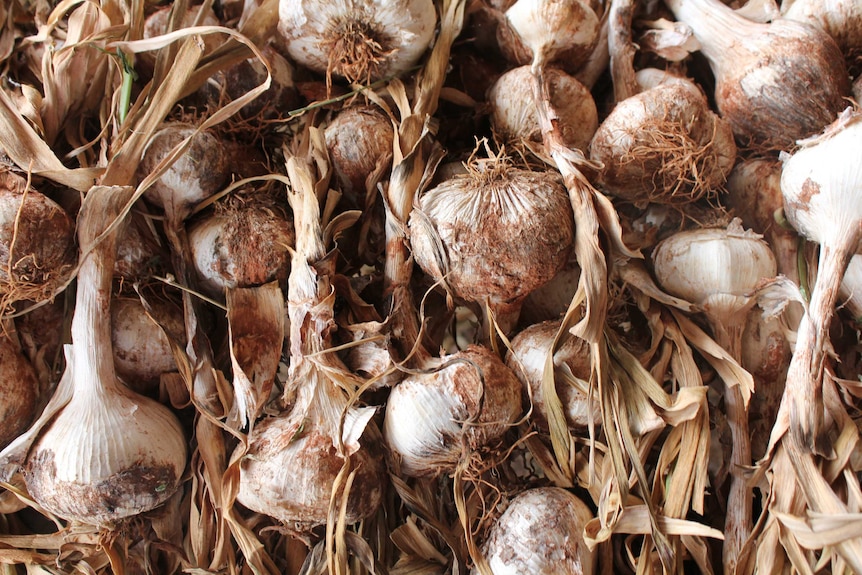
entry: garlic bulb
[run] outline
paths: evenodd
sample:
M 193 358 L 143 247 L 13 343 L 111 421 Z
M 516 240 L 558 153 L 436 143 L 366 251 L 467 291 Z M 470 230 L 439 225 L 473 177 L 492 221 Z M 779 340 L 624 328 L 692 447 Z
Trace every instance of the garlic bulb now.
M 394 130 L 391 120 L 378 108 L 369 106 L 353 106 L 340 111 L 325 129 L 324 134 L 329 155 L 340 189 L 345 195 L 351 206 L 365 207 L 377 193 L 376 185 L 369 186 L 369 177 L 375 173 L 379 179 L 391 160 Z
M 0 333 L 0 450 L 26 430 L 36 415 L 39 385 L 35 370 L 11 338 L 4 334 Z
M 858 323 L 862 322 L 862 255 L 857 254 L 852 257 L 849 262 L 842 281 L 839 293 L 839 297 L 841 305 L 846 308 L 853 319 Z
M 583 534 L 585 525 L 593 518 L 593 514 L 587 505 L 572 493 L 557 487 L 543 487 L 525 491 L 512 500 L 507 509 L 493 525 L 483 548 L 483 554 L 493 575 L 589 575 L 595 572 L 596 559 L 586 545 Z M 471 575 L 479 575 L 480 571 L 474 567 Z
M 477 161 L 468 175 L 455 177 L 422 194 L 410 216 L 409 233 L 415 259 L 419 266 L 436 281 L 442 281 L 456 298 L 483 305 L 488 302 L 503 330 L 508 332 L 515 323 L 523 300 L 530 292 L 550 280 L 566 264 L 573 239 L 573 214 L 566 191 L 557 177 L 548 172 L 535 172 L 512 168 L 499 159 Z
M 680 232 L 658 243 L 652 255 L 655 273 L 661 287 L 671 294 L 688 300 L 701 308 L 709 320 L 717 341 L 737 362 L 741 357 L 742 335 L 747 315 L 755 303 L 752 293 L 761 280 L 774 277 L 777 269 L 775 259 L 768 245 L 757 234 L 743 230 L 739 220 L 734 220 L 727 229 L 711 228 Z M 745 543 L 753 528 L 753 494 L 745 475 L 752 462 L 748 415 L 748 401 L 739 386 L 727 385 L 724 394 L 725 407 L 732 438 L 732 449 L 730 466 L 731 480 L 725 522 L 725 540 L 723 552 L 723 565 L 726 573 L 734 573 Z
M 316 72 L 343 77 L 352 82 L 368 82 L 391 76 L 401 75 L 414 65 L 425 52 L 432 40 L 436 24 L 436 11 L 432 0 L 280 0 L 278 30 L 284 36 L 288 53 L 294 61 Z
M 548 430 L 547 410 L 542 387 L 543 376 L 547 355 L 553 346 L 555 337 L 561 325 L 561 321 L 556 320 L 539 323 L 522 330 L 511 342 L 511 348 L 505 362 L 521 381 L 525 388 L 529 387 L 533 406 L 532 420 L 542 430 Z M 585 381 L 590 380 L 591 368 L 590 348 L 587 342 L 575 336 L 565 338 L 554 354 L 553 360 L 555 368 L 555 388 L 562 404 L 567 423 L 572 430 L 583 431 L 591 424 L 601 424 L 601 411 L 597 395 L 592 399 L 569 383 L 559 372 L 566 371 L 569 377 L 573 376 Z
M 576 71 L 588 58 L 596 44 L 599 34 L 599 19 L 590 5 L 582 0 L 518 0 L 505 11 L 506 20 L 498 29 L 498 39 L 501 50 L 507 59 L 519 65 L 525 65 L 535 61 L 546 63 L 559 61 L 568 72 Z
M 53 297 L 53 292 L 63 285 L 75 265 L 74 223 L 71 217 L 54 201 L 32 188 L 28 189 L 25 180 L 7 171 L 0 170 L 0 302 L 12 302 L 26 299 L 39 301 Z
M 818 272 L 809 303 L 798 329 L 794 354 L 788 371 L 784 401 L 789 412 L 791 432 L 807 446 L 826 454 L 831 452 L 831 444 L 823 425 L 822 381 L 829 345 L 829 329 L 840 284 L 851 257 L 862 250 L 862 196 L 858 192 L 862 176 L 862 161 L 858 158 L 862 146 L 862 113 L 849 108 L 820 135 L 800 143 L 800 149 L 785 158 L 780 183 L 785 202 L 785 215 L 796 230 L 810 240 L 820 244 Z
M 529 66 L 521 66 L 505 73 L 497 80 L 488 93 L 488 101 L 491 107 L 490 120 L 495 133 L 508 141 L 528 140 L 542 142 L 542 134 L 532 97 L 532 74 Z M 552 107 L 558 112 L 561 133 L 566 146 L 582 150 L 586 150 L 598 126 L 598 114 L 595 102 L 588 88 L 562 70 L 550 68 L 546 71 Z
M 227 178 L 229 171 L 224 146 L 214 134 L 204 131 L 194 136 L 188 148 L 143 195 L 150 201 L 167 210 L 166 204 L 170 203 L 174 210 L 187 210 L 218 191 Z M 162 160 L 167 157 L 173 148 L 194 133 L 195 128 L 189 124 L 169 123 L 153 135 L 143 152 L 138 172 L 141 179 L 151 173 Z
M 590 157 L 604 165 L 599 177 L 602 188 L 609 194 L 622 199 L 638 203 L 648 202 L 678 204 L 693 202 L 721 187 L 734 164 L 737 151 L 730 125 L 710 110 L 705 96 L 693 82 L 684 78 L 666 79 L 618 103 L 598 128 L 590 145 Z
M 576 259 L 573 255 L 565 266 L 550 280 L 530 293 L 524 301 L 519 320 L 520 324 L 527 326 L 549 320 L 558 319 L 564 315 L 576 293 L 580 280 L 581 270 L 577 263 Z
M 157 388 L 160 376 L 164 373 L 178 370 L 174 358 L 168 338 L 163 328 L 149 316 L 139 298 L 124 298 L 115 298 L 111 306 L 112 344 L 116 371 L 121 380 L 138 393 L 150 394 Z M 181 308 L 168 300 L 154 298 L 150 303 L 159 320 L 167 323 L 177 341 L 182 341 L 185 330 Z
M 521 414 L 521 384 L 511 370 L 494 354 L 483 346 L 471 346 L 464 350 L 442 358 L 436 370 L 408 376 L 392 390 L 387 402 L 384 423 L 384 437 L 403 474 L 412 477 L 429 476 L 453 472 L 464 455 L 464 446 L 477 450 L 494 442 L 516 423 Z
M 862 4 L 855 0 L 784 0 L 781 4 L 781 14 L 783 18 L 807 23 L 819 28 L 831 36 L 846 55 L 851 57 L 862 49 Z
M 79 237 L 85 255 L 79 272 L 76 305 L 71 327 L 72 343 L 67 349 L 66 385 L 71 386 L 71 398 L 39 436 L 29 453 L 23 472 L 28 492 L 43 508 L 63 518 L 101 526 L 152 509 L 165 501 L 177 490 L 187 460 L 187 443 L 177 418 L 165 406 L 133 392 L 118 380 L 114 367 L 111 341 L 110 308 L 113 263 L 117 231 L 110 232 L 96 245 L 95 240 L 129 197 L 123 188 L 102 187 L 89 190 L 80 216 Z
M 224 289 L 257 286 L 277 279 L 284 286 L 290 265 L 288 249 L 295 244 L 295 236 L 292 224 L 277 208 L 253 202 L 221 207 L 212 214 L 190 223 L 188 227 L 188 235 L 194 267 L 197 271 L 201 289 L 214 297 L 224 297 Z
M 834 120 L 847 103 L 843 100 L 850 92 L 849 80 L 839 48 L 828 34 L 808 25 L 784 19 L 777 19 L 768 24 L 752 22 L 739 15 L 718 0 L 664 0 L 678 19 L 690 26 L 701 45 L 701 51 L 709 61 L 716 80 L 715 100 L 722 117 L 729 122 L 735 134 L 744 144 L 772 149 L 787 149 L 797 140 L 817 133 Z

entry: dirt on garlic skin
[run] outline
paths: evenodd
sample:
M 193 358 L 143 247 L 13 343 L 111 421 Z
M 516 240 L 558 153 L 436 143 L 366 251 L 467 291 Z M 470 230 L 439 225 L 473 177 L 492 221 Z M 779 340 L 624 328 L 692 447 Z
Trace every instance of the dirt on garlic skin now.
M 97 526 L 103 526 L 124 518 L 150 510 L 164 503 L 177 490 L 179 479 L 172 466 L 153 466 L 146 462 L 137 462 L 105 479 L 92 484 L 83 484 L 75 482 L 57 480 L 53 451 L 43 449 L 30 458 L 23 470 L 29 494 L 46 510 L 68 520 L 73 520 Z

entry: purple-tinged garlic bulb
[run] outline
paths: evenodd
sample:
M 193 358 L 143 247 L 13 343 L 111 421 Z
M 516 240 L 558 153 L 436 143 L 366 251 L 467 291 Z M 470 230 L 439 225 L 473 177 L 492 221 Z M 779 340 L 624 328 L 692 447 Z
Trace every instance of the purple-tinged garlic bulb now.
M 585 526 L 593 517 L 593 513 L 585 503 L 570 492 L 558 487 L 543 487 L 525 491 L 512 500 L 507 509 L 493 525 L 483 546 L 482 553 L 493 575 L 592 575 L 595 571 L 596 559 L 588 548 L 583 535 Z M 479 575 L 480 571 L 474 568 L 470 574 Z
M 478 450 L 493 443 L 516 423 L 522 412 L 521 385 L 513 372 L 494 353 L 482 346 L 471 346 L 464 350 L 441 358 L 439 367 L 427 373 L 410 375 L 393 388 L 386 405 L 384 424 L 384 437 L 403 474 L 415 477 L 424 477 L 453 472 L 465 453 L 465 449 Z
M 715 99 L 720 114 L 731 126 L 735 135 L 743 144 L 768 149 L 788 149 L 799 139 L 818 133 L 835 119 L 846 106 L 844 97 L 850 94 L 850 85 L 842 54 L 835 42 L 828 34 L 812 26 L 786 19 L 777 19 L 768 24 L 753 22 L 739 15 L 718 0 L 664 0 L 678 19 L 691 27 L 704 55 L 709 61 L 716 80 Z
M 690 203 L 718 190 L 724 183 L 735 162 L 737 150 L 730 125 L 710 110 L 705 96 L 693 82 L 684 78 L 664 79 L 653 86 L 644 86 L 644 91 L 620 101 L 598 128 L 590 146 L 590 157 L 604 165 L 599 177 L 600 185 L 610 195 L 636 203 L 650 202 L 672 204 Z
M 476 161 L 468 174 L 450 179 L 421 195 L 409 219 L 410 240 L 416 262 L 433 280 L 443 282 L 452 295 L 461 300 L 490 306 L 503 330 L 508 332 L 516 322 L 524 297 L 551 279 L 567 262 L 573 239 L 574 223 L 570 201 L 560 179 L 549 172 L 536 172 L 508 167 L 500 158 Z
M 589 343 L 572 335 L 563 340 L 553 357 L 555 369 L 555 388 L 562 405 L 568 426 L 573 430 L 582 431 L 588 428 L 591 422 L 596 425 L 601 423 L 601 411 L 597 395 L 590 397 L 571 383 L 572 376 L 588 383 L 591 372 L 591 360 Z M 562 322 L 558 320 L 540 323 L 526 328 L 513 338 L 506 362 L 524 386 L 524 395 L 527 396 L 527 387 L 532 398 L 533 413 L 531 419 L 540 429 L 548 431 L 548 417 L 542 385 L 546 360 Z
M 289 55 L 297 63 L 319 73 L 346 78 L 350 82 L 366 83 L 384 78 L 403 74 L 416 64 L 431 43 L 437 22 L 433 0 L 280 0 L 278 30 L 284 37 Z
M 488 99 L 491 109 L 490 120 L 495 133 L 507 141 L 528 140 L 541 143 L 542 134 L 533 100 L 533 77 L 529 66 L 522 66 L 504 73 L 489 90 Z M 546 72 L 551 103 L 559 116 L 560 128 L 565 144 L 572 148 L 586 150 L 598 126 L 598 114 L 595 102 L 588 88 L 564 71 L 550 67 Z

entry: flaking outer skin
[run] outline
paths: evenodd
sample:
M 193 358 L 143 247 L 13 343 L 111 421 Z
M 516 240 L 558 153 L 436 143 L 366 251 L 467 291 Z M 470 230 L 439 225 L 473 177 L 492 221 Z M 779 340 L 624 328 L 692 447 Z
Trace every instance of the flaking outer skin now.
M 574 221 L 568 196 L 562 184 L 549 173 L 510 169 L 491 168 L 491 172 L 469 174 L 452 178 L 423 194 L 409 221 L 410 237 L 415 260 L 424 271 L 435 280 L 443 279 L 455 296 L 467 301 L 483 303 L 486 299 L 499 305 L 520 303 L 528 294 L 551 279 L 566 264 L 573 241 Z

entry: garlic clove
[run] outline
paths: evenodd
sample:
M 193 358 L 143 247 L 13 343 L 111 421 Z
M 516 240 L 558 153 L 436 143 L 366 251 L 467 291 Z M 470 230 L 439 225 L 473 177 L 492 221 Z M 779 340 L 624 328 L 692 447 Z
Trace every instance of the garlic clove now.
M 541 430 L 548 431 L 548 412 L 542 387 L 543 375 L 547 356 L 554 344 L 555 337 L 561 326 L 561 321 L 555 320 L 536 324 L 524 329 L 512 339 L 510 351 L 505 361 L 523 384 L 525 397 L 528 389 L 532 399 L 533 413 L 531 419 Z M 567 422 L 571 430 L 580 431 L 587 429 L 590 423 L 601 424 L 601 411 L 597 395 L 591 399 L 580 390 L 567 383 L 563 378 L 555 373 L 559 370 L 568 370 L 570 374 L 585 382 L 589 381 L 591 373 L 591 360 L 589 344 L 578 337 L 572 336 L 565 339 L 554 354 L 555 376 L 555 388 L 562 404 Z
M 350 82 L 366 83 L 390 76 L 398 76 L 409 70 L 425 52 L 432 40 L 437 21 L 434 3 L 429 0 L 280 0 L 278 30 L 284 36 L 288 53 L 294 61 L 314 71 L 346 78 Z
M 507 509 L 493 525 L 483 548 L 483 554 L 493 575 L 589 575 L 595 572 L 596 560 L 584 541 L 583 531 L 586 524 L 593 518 L 593 514 L 584 502 L 570 492 L 558 487 L 543 487 L 525 491 L 512 500 Z M 475 567 L 470 574 L 479 575 L 480 571 Z
M 26 430 L 36 415 L 39 385 L 35 370 L 10 337 L 0 332 L 0 451 L 4 448 L 13 440 Z
M 521 416 L 521 384 L 512 372 L 498 357 L 485 347 L 471 346 L 465 350 L 442 358 L 440 367 L 432 372 L 408 376 L 393 389 L 387 402 L 384 423 L 384 436 L 390 449 L 399 462 L 401 473 L 408 476 L 432 476 L 453 471 L 464 454 L 464 445 L 475 451 L 499 439 Z
M 590 145 L 590 157 L 604 165 L 599 177 L 602 188 L 609 194 L 622 199 L 638 203 L 648 202 L 674 204 L 690 203 L 714 192 L 723 185 L 735 162 L 737 151 L 730 125 L 711 111 L 704 95 L 693 82 L 679 77 L 675 80 L 661 79 L 657 85 L 619 102 L 598 128 Z
M 504 73 L 491 88 L 488 94 L 488 101 L 491 106 L 490 120 L 495 133 L 508 141 L 530 140 L 541 143 L 542 134 L 532 97 L 532 74 L 529 66 L 522 66 Z M 598 114 L 595 102 L 588 88 L 571 76 L 561 70 L 550 68 L 545 73 L 549 83 L 549 91 L 552 105 L 559 115 L 560 128 L 565 144 L 572 148 L 586 150 L 598 126 Z

